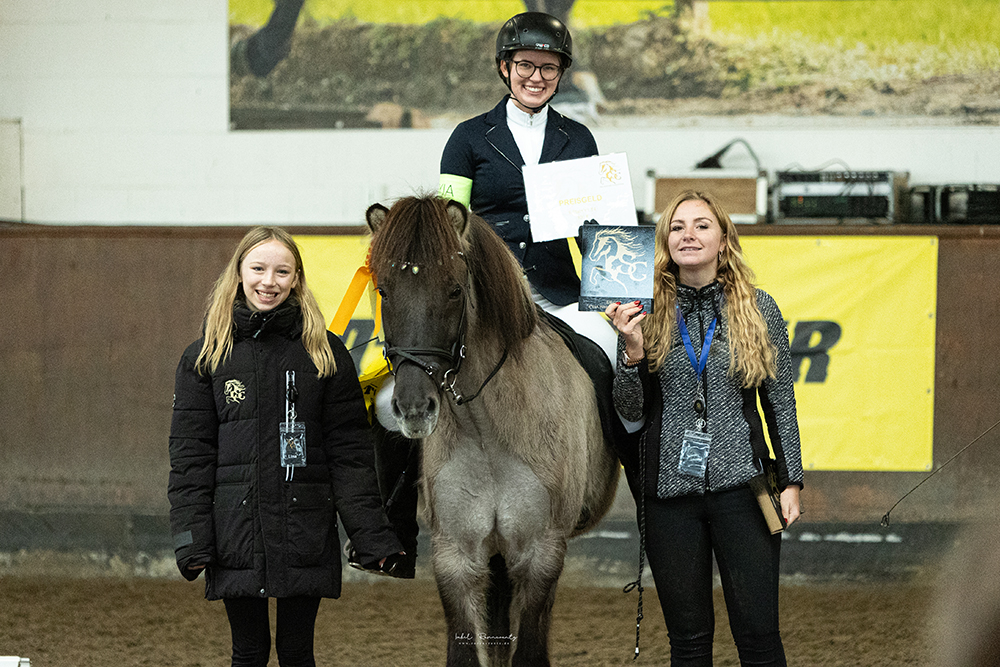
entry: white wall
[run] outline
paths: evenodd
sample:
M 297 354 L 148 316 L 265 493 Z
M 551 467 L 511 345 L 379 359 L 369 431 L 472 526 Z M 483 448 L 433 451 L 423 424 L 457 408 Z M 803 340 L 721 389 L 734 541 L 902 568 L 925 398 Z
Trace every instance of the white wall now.
M 23 220 L 42 223 L 157 224 L 360 224 L 366 207 L 374 201 L 435 189 L 438 160 L 449 130 L 228 132 L 227 0 L 2 0 L 0 7 L 0 119 L 20 122 L 23 139 L 22 175 L 2 174 L 0 182 L 21 181 Z M 912 183 L 1000 182 L 1000 127 L 943 126 L 930 119 L 904 123 L 879 120 L 755 118 L 662 121 L 654 127 L 593 126 L 602 152 L 628 152 L 637 201 L 643 201 L 643 175 L 648 168 L 663 174 L 681 174 L 736 136 L 747 139 L 769 171 L 795 164 L 811 169 L 837 157 L 856 169 L 909 170 Z M 723 162 L 728 170 L 751 166 L 745 152 L 736 146 Z
M 21 148 L 21 131 L 19 122 L 0 119 L 0 220 L 18 220 L 22 217 L 21 202 L 22 171 L 21 166 L 22 161 Z

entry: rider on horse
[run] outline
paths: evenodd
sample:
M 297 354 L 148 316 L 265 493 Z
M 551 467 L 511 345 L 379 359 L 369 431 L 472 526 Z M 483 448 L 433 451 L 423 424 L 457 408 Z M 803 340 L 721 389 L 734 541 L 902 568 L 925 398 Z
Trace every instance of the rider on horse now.
M 519 261 L 537 306 L 554 316 L 552 324 L 561 333 L 594 377 L 600 393 L 609 399 L 602 408 L 607 428 L 611 428 L 610 388 L 617 337 L 602 314 L 578 310 L 580 283 L 567 240 L 533 243 L 522 166 L 593 156 L 599 152 L 592 134 L 585 126 L 558 113 L 550 105 L 566 69 L 572 65 L 572 38 L 566 26 L 556 18 L 536 11 L 515 15 L 502 26 L 496 40 L 495 60 L 497 73 L 510 91 L 494 109 L 457 125 L 442 154 L 439 196 L 460 202 L 488 222 Z M 399 533 L 408 554 L 416 554 L 416 470 L 419 466 L 417 449 L 399 435 L 391 407 L 393 383 L 389 379 L 377 393 L 375 412 L 381 427 L 376 426 L 377 456 L 389 517 Z

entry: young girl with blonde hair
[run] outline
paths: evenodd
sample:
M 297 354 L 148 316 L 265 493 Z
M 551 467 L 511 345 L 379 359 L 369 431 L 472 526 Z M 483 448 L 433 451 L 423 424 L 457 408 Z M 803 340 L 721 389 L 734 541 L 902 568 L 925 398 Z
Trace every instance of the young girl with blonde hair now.
M 256 227 L 248 232 L 239 243 L 225 269 L 217 280 L 210 296 L 205 323 L 205 334 L 202 347 L 196 361 L 196 366 L 200 371 L 214 372 L 220 363 L 231 353 L 233 344 L 234 300 L 240 296 L 241 280 L 241 266 L 248 253 L 259 245 L 276 240 L 291 253 L 296 270 L 290 296 L 293 303 L 298 303 L 301 310 L 303 328 L 302 342 L 319 372 L 319 377 L 333 375 L 337 369 L 329 341 L 325 323 L 317 302 L 307 285 L 300 252 L 291 235 L 283 229 L 275 227 Z
M 645 529 L 645 547 L 669 633 L 672 666 L 711 666 L 714 619 L 712 591 L 713 559 L 718 563 L 732 631 L 742 664 L 785 665 L 785 657 L 778 626 L 778 581 L 781 534 L 771 534 L 749 483 L 766 464 L 755 453 L 766 449 L 763 423 L 757 406 L 760 399 L 776 464 L 783 518 L 789 525 L 800 516 L 799 495 L 803 477 L 787 329 L 774 298 L 753 286 L 753 274 L 743 257 L 736 228 L 712 194 L 688 190 L 677 197 L 660 218 L 656 232 L 653 312 L 647 314 L 637 303 L 611 304 L 606 311 L 619 333 L 619 356 L 614 383 L 615 407 L 625 420 L 646 422 L 638 450 L 621 454 Z
M 244 236 L 212 290 L 202 338 L 187 347 L 177 369 L 170 443 L 169 501 L 171 526 L 178 569 L 190 581 L 206 572 L 206 599 L 223 599 L 232 632 L 232 665 L 262 667 L 268 663 L 271 644 L 268 598 L 277 598 L 276 649 L 282 667 L 314 667 L 313 634 L 320 599 L 339 597 L 341 589 L 341 552 L 336 516 L 342 520 L 360 564 L 390 574 L 403 551 L 382 510 L 365 407 L 352 360 L 339 338 L 327 332 L 316 301 L 307 286 L 301 255 L 292 237 L 279 228 L 257 227 Z

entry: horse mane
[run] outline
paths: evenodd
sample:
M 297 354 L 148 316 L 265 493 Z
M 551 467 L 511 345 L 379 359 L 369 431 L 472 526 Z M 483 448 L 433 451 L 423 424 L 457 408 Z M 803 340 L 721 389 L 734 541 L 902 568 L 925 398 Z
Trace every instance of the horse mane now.
M 419 266 L 421 271 L 451 270 L 460 253 L 468 266 L 475 307 L 475 319 L 480 332 L 493 338 L 511 354 L 517 356 L 537 323 L 537 314 L 524 280 L 520 266 L 505 244 L 484 220 L 470 211 L 464 233 L 460 238 L 448 213 L 449 201 L 434 196 L 402 198 L 395 202 L 372 238 L 370 264 L 376 276 L 392 267 L 393 263 L 403 262 Z

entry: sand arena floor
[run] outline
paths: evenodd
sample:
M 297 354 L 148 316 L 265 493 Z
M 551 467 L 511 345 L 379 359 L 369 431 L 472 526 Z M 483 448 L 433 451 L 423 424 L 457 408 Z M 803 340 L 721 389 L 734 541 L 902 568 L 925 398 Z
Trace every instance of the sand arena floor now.
M 204 601 L 202 580 L 192 583 L 169 579 L 0 576 L 0 654 L 30 657 L 32 667 L 220 666 L 229 665 L 229 630 L 222 602 Z M 927 618 L 934 595 L 933 587 L 919 583 L 814 583 L 782 586 L 781 613 L 782 631 L 790 666 L 849 666 L 930 665 L 930 636 Z M 323 600 L 317 621 L 316 648 L 317 664 L 369 667 L 443 665 L 445 660 L 445 623 L 433 580 L 402 581 L 377 579 L 346 584 L 341 600 Z M 633 664 L 636 594 L 623 594 L 619 589 L 561 585 L 554 609 L 551 649 L 552 663 L 561 667 L 613 665 L 668 665 L 667 637 L 653 587 L 646 587 L 640 658 Z M 722 602 L 721 589 L 717 589 L 716 666 L 738 665 Z

